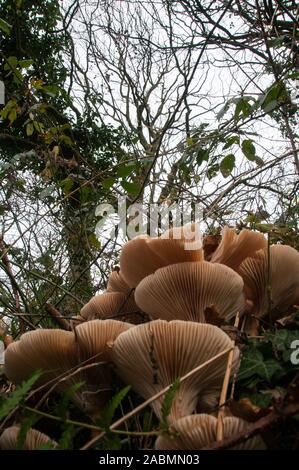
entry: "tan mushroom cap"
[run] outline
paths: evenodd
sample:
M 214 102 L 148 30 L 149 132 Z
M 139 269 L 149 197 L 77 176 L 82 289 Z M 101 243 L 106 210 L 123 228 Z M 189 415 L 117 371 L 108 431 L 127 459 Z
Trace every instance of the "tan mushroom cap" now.
M 133 389 L 144 398 L 148 399 L 179 378 L 214 356 L 232 346 L 230 338 L 218 327 L 211 325 L 177 320 L 169 322 L 162 320 L 158 320 L 139 325 L 119 335 L 115 342 L 112 352 L 113 361 L 116 366 L 116 371 L 125 383 L 132 385 Z M 224 355 L 202 369 L 182 383 L 173 401 L 169 418 L 170 422 L 181 417 L 192 413 L 195 409 L 199 397 L 212 389 L 215 393 L 212 405 L 216 405 L 226 369 L 227 355 Z M 163 396 L 153 401 L 152 406 L 157 416 L 161 419 L 161 407 L 163 400 Z M 234 367 L 239 353 L 236 351 L 234 361 Z
M 145 278 L 140 282 L 135 291 L 135 299 L 138 306 L 154 318 L 161 318 L 167 320 L 177 319 L 204 322 L 209 322 L 209 309 L 213 309 L 216 316 L 221 320 L 232 318 L 238 312 L 242 313 L 244 308 L 243 280 L 236 272 L 226 266 L 204 261 L 200 262 L 188 262 L 171 265 L 160 269 Z
M 235 230 L 225 226 L 222 232 L 222 238 L 218 247 L 211 256 L 211 262 L 224 264 L 236 270 L 240 264 L 248 257 L 254 255 L 255 252 L 261 249 L 266 248 L 267 242 L 263 234 L 245 229 L 238 234 L 237 234 Z
M 258 251 L 254 256 L 246 259 L 241 265 L 238 270 L 244 281 L 244 286 L 246 299 L 250 301 L 252 305 L 252 312 L 256 316 L 261 317 L 267 314 L 269 309 L 267 286 L 270 285 L 271 293 L 271 311 L 275 315 L 276 319 L 286 313 L 291 306 L 299 303 L 299 254 L 294 248 L 284 245 L 272 245 L 270 248 L 270 279 L 268 279 L 268 249 Z
M 80 311 L 80 315 L 84 320 L 89 321 L 95 319 L 105 319 L 114 318 L 123 321 L 128 321 L 133 320 L 133 322 L 139 323 L 141 318 L 140 314 L 138 314 L 138 309 L 134 300 L 134 292 L 127 294 L 120 292 L 107 292 L 102 294 L 94 296 Z
M 131 291 L 132 290 L 125 281 L 119 269 L 120 268 L 116 269 L 115 269 L 110 273 L 107 285 L 107 292 L 121 292 L 128 295 Z
M 195 414 L 197 415 L 186 416 L 173 423 L 170 428 L 171 434 L 163 434 L 159 436 L 155 444 L 155 450 L 199 450 L 212 444 L 216 441 L 217 419 L 213 416 L 205 414 Z M 246 421 L 236 417 L 225 417 L 223 420 L 223 426 L 224 438 L 228 438 L 233 436 L 245 429 L 248 424 Z M 232 450 L 253 450 L 255 449 L 262 450 L 266 448 L 265 444 L 260 436 L 255 436 L 233 447 Z
M 146 236 L 137 237 L 127 243 L 123 246 L 120 258 L 120 267 L 122 275 L 126 283 L 131 287 L 136 287 L 143 278 L 160 268 L 175 263 L 190 261 L 198 261 L 202 260 L 203 254 L 202 249 L 194 249 L 190 249 L 191 244 L 193 248 L 197 246 L 192 245 L 192 239 L 188 241 L 184 239 L 166 238 L 165 233 L 164 236 L 153 238 Z M 171 237 L 172 235 L 167 234 Z
M 25 440 L 22 449 L 25 450 L 38 450 L 42 446 L 46 444 L 51 444 L 52 449 L 53 448 L 57 447 L 57 443 L 45 434 L 31 428 L 27 432 Z M 20 426 L 11 426 L 4 431 L 0 437 L 0 450 L 15 450 L 16 448 L 19 433 L 20 429 Z
M 9 379 L 18 384 L 25 380 L 37 369 L 42 369 L 44 372 L 40 379 L 40 383 L 45 383 L 77 365 L 77 356 L 76 345 L 73 333 L 57 329 L 38 329 L 38 330 L 27 332 L 21 336 L 20 340 L 13 342 L 7 349 L 5 355 L 5 373 Z M 65 382 L 57 387 L 65 389 Z
M 42 369 L 43 373 L 38 381 L 39 385 L 47 384 L 50 380 L 57 379 L 55 390 L 61 393 L 74 384 L 84 380 L 84 385 L 74 394 L 73 398 L 80 408 L 90 415 L 98 413 L 102 408 L 108 397 L 108 391 L 111 385 L 109 367 L 105 362 L 107 358 L 108 345 L 115 340 L 117 334 L 131 327 L 132 325 L 114 320 L 96 320 L 90 322 L 86 322 L 76 328 L 74 333 L 56 329 L 46 330 L 41 329 L 25 333 L 20 340 L 13 343 L 7 348 L 5 356 L 5 373 L 9 379 L 18 384 L 27 379 L 36 369 Z M 87 360 L 98 354 L 91 362 L 103 363 L 93 367 L 79 369 L 77 373 L 67 374 L 70 369 L 76 368 L 83 361 Z M 65 380 L 57 380 L 61 374 L 65 374 Z M 52 381 L 49 386 L 53 385 Z

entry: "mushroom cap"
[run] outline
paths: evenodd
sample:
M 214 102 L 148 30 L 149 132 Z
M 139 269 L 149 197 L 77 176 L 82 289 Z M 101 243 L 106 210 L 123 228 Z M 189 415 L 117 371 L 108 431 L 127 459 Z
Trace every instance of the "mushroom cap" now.
M 46 383 L 64 372 L 76 366 L 77 362 L 77 356 L 76 345 L 73 332 L 56 329 L 38 329 L 36 330 L 27 332 L 22 335 L 20 339 L 9 345 L 5 353 L 5 365 L 4 370 L 7 377 L 15 383 L 18 384 L 27 379 L 36 369 L 42 369 L 44 373 L 39 379 L 39 383 Z M 65 389 L 65 383 L 58 384 L 58 389 Z
M 176 380 L 217 354 L 232 346 L 232 341 L 221 329 L 212 325 L 177 320 L 169 322 L 162 320 L 156 320 L 148 323 L 139 325 L 119 335 L 114 344 L 112 352 L 113 361 L 116 366 L 116 371 L 126 384 L 130 384 L 136 392 L 146 399 L 151 397 Z M 226 368 L 227 355 L 223 355 L 181 383 L 172 403 L 172 407 L 169 417 L 170 421 L 189 414 L 195 410 L 199 396 L 211 389 L 215 391 L 213 406 L 217 404 L 218 394 L 221 388 Z M 161 406 L 163 402 L 163 395 L 151 404 L 157 416 L 161 419 Z M 238 353 L 236 349 L 233 368 L 237 363 Z
M 53 448 L 57 447 L 57 443 L 45 434 L 38 431 L 34 429 L 30 428 L 27 432 L 25 440 L 23 446 L 23 450 L 37 450 L 43 445 L 51 443 Z M 5 429 L 5 431 L 1 434 L 0 439 L 0 450 L 15 450 L 16 448 L 19 433 L 20 429 L 20 426 L 12 426 Z
M 125 281 L 131 288 L 136 287 L 143 278 L 160 268 L 172 264 L 188 261 L 199 261 L 203 258 L 202 249 L 189 249 L 195 247 L 191 238 L 190 240 L 171 238 L 167 238 L 168 236 L 173 237 L 174 231 L 161 237 L 153 238 L 146 236 L 138 236 L 128 242 L 123 246 L 120 258 L 120 267 L 122 275 Z M 198 242 L 194 241 L 195 245 Z
M 167 320 L 177 319 L 204 322 L 209 322 L 208 309 L 213 308 L 216 316 L 221 320 L 232 318 L 238 312 L 242 313 L 244 308 L 243 280 L 236 272 L 226 266 L 203 261 L 201 262 L 189 262 L 174 264 L 158 269 L 155 273 L 148 276 L 141 281 L 135 291 L 135 301 L 141 309 L 155 318 L 161 318 Z
M 107 292 L 121 292 L 125 294 L 130 294 L 132 289 L 131 289 L 125 281 L 121 273 L 118 269 L 115 269 L 110 273 L 107 286 Z
M 138 309 L 134 300 L 134 296 L 130 288 L 130 292 L 126 294 L 122 292 L 108 292 L 92 297 L 90 301 L 81 309 L 80 314 L 81 317 L 88 321 L 95 319 L 106 319 L 113 318 L 123 321 L 127 321 L 134 320 L 139 323 L 141 318 L 140 314 L 138 314 Z
M 213 416 L 206 414 L 194 414 L 196 415 L 186 416 L 171 424 L 170 431 L 174 434 L 163 434 L 159 436 L 155 444 L 155 450 L 198 450 L 207 447 L 216 441 L 217 419 Z M 236 417 L 223 417 L 223 428 L 224 438 L 232 437 L 245 429 L 248 424 L 246 421 Z M 255 436 L 233 447 L 232 450 L 252 450 L 257 449 L 261 450 L 266 448 L 264 443 L 260 436 Z
M 237 234 L 235 230 L 225 226 L 222 232 L 222 238 L 218 247 L 211 256 L 211 262 L 225 264 L 233 269 L 237 269 L 244 259 L 255 254 L 255 252 L 259 250 L 267 247 L 267 242 L 263 234 L 245 229 L 238 234 Z
M 253 256 L 243 261 L 238 270 L 244 281 L 245 298 L 252 304 L 252 313 L 259 317 L 266 315 L 269 311 L 267 285 L 270 284 L 271 292 L 271 310 L 275 317 L 278 318 L 288 311 L 289 307 L 299 302 L 299 254 L 294 248 L 284 245 L 272 245 L 270 248 L 270 277 L 268 280 L 268 249 L 260 250 Z
M 55 391 L 64 392 L 72 385 L 80 382 L 84 382 L 81 388 L 77 390 L 73 396 L 75 402 L 88 414 L 93 414 L 100 411 L 108 398 L 108 392 L 111 384 L 109 366 L 105 363 L 110 360 L 108 356 L 108 345 L 115 340 L 118 333 L 131 327 L 132 325 L 114 320 L 95 320 L 90 322 L 86 322 L 75 328 L 75 332 L 68 332 L 56 329 L 43 329 L 27 332 L 17 341 L 9 345 L 5 353 L 5 373 L 9 379 L 18 384 L 27 379 L 36 369 L 42 369 L 43 373 L 37 382 L 41 385 L 46 384 L 50 381 L 58 378 L 61 374 L 65 374 L 64 380 L 57 380 Z M 67 374 L 70 370 L 79 366 L 81 362 L 90 359 L 90 363 L 98 363 L 93 367 L 79 368 L 78 372 Z M 97 357 L 92 359 L 97 353 Z M 53 385 L 52 381 L 49 386 Z

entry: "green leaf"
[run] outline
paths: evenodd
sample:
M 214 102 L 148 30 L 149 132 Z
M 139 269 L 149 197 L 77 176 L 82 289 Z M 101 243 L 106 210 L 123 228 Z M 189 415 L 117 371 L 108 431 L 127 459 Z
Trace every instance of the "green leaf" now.
M 115 185 L 115 178 L 111 177 L 109 178 L 108 178 L 102 181 L 102 185 L 104 189 L 110 189 L 113 185 L 114 183 Z
M 248 139 L 242 142 L 242 151 L 246 158 L 251 161 L 255 161 L 256 159 L 256 150 L 252 140 Z
M 200 165 L 204 162 L 202 161 L 208 161 L 209 157 L 209 150 L 207 149 L 200 148 L 197 150 L 196 157 L 196 161 L 198 165 Z
M 25 68 L 26 69 L 30 67 L 34 62 L 32 59 L 24 59 L 19 61 L 19 64 L 21 68 Z
M 162 420 L 160 424 L 162 429 L 167 430 L 168 428 L 168 417 L 171 411 L 172 404 L 176 394 L 178 391 L 181 383 L 179 378 L 174 382 L 166 393 L 161 407 Z
M 255 405 L 262 408 L 266 408 L 270 405 L 272 397 L 271 398 L 271 394 L 270 394 L 255 393 L 250 395 L 250 401 Z
M 36 370 L 30 378 L 17 387 L 15 391 L 11 395 L 8 399 L 5 399 L 0 408 L 0 420 L 4 419 L 14 408 L 20 405 L 26 395 L 31 389 L 35 383 L 39 378 L 42 374 L 42 370 Z
M 222 174 L 225 178 L 229 176 L 235 166 L 235 156 L 232 154 L 228 154 L 230 155 L 225 156 L 221 162 L 220 163 L 220 170 Z
M 121 184 L 124 190 L 128 192 L 127 193 L 135 195 L 139 194 L 140 190 L 140 186 L 135 183 L 128 182 L 126 181 L 122 181 Z
M 34 425 L 40 418 L 41 417 L 36 414 L 32 413 L 31 411 L 25 410 L 23 414 L 22 415 L 22 419 L 17 441 L 16 445 L 16 449 L 22 449 L 26 438 L 27 433 L 30 428 L 34 426 Z
M 45 93 L 52 97 L 56 97 L 60 92 L 61 91 L 59 87 L 55 85 L 45 85 L 47 86 L 43 86 L 43 88 L 42 88 Z
M 124 178 L 132 174 L 136 167 L 135 165 L 124 165 L 126 166 L 121 166 L 117 168 L 117 176 Z
M 69 387 L 66 392 L 64 392 L 62 396 L 61 396 L 58 404 L 55 410 L 54 414 L 55 414 L 60 417 L 65 418 L 66 418 L 67 412 L 68 412 L 69 404 L 76 392 L 83 386 L 85 382 L 84 381 L 80 381 L 80 382 L 74 384 Z
M 11 34 L 11 32 L 12 26 L 6 22 L 6 21 L 1 18 L 0 19 L 0 29 L 5 33 L 9 35 Z
M 34 126 L 32 122 L 29 122 L 26 126 L 26 132 L 27 136 L 31 136 L 33 134 L 34 130 Z
M 63 180 L 59 183 L 59 185 L 62 189 L 65 195 L 68 195 L 71 191 L 73 187 L 74 183 L 74 180 L 70 178 L 67 178 Z
M 269 359 L 265 360 L 261 352 L 254 348 L 250 348 L 244 352 L 243 360 L 242 361 L 240 371 L 238 376 L 240 380 L 257 375 L 262 379 L 269 383 L 270 383 L 274 375 L 279 372 L 283 370 L 281 366 L 277 361 L 273 359 Z
M 131 388 L 130 384 L 117 393 L 109 402 L 105 408 L 101 415 L 101 418 L 96 421 L 99 426 L 107 431 L 109 431 L 109 427 L 111 424 L 115 413 L 117 409 L 120 405 L 123 400 L 126 396 Z
M 8 114 L 8 118 L 10 122 L 10 126 L 12 125 L 17 118 L 17 112 L 16 108 L 13 108 Z
M 239 144 L 240 140 L 239 136 L 235 135 L 236 136 L 231 136 L 226 139 L 226 142 L 224 146 L 223 145 L 223 150 L 224 150 L 231 147 L 231 146 L 235 144 Z
M 58 442 L 58 446 L 60 450 L 71 450 L 72 448 L 72 443 L 75 431 L 74 425 L 68 424 L 64 426 L 64 429 L 62 433 Z
M 285 78 L 290 79 L 298 79 L 299 77 L 299 72 L 294 72 L 296 73 L 292 73 L 286 76 L 288 77 Z
M 260 105 L 264 112 L 269 113 L 270 113 L 276 108 L 277 108 L 280 103 L 282 99 L 287 97 L 287 93 L 284 85 L 282 82 L 278 82 L 272 86 L 262 98 L 260 101 Z
M 240 117 L 243 119 L 249 116 L 251 112 L 252 109 L 251 106 L 248 101 L 248 98 L 242 97 L 237 101 L 234 116 L 234 120 L 235 122 L 239 121 Z
M 18 61 L 17 57 L 13 56 L 9 56 L 4 66 L 4 70 L 8 70 L 8 71 L 15 68 L 17 66 L 18 62 Z

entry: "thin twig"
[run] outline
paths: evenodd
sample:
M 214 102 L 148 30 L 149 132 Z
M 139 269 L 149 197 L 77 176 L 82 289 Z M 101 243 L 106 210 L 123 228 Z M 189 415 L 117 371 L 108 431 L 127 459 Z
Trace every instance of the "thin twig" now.
M 71 329 L 69 321 L 64 318 L 61 314 L 52 304 L 48 303 L 45 306 L 46 311 L 47 311 L 59 326 L 68 331 L 72 330 Z
M 225 374 L 222 387 L 219 403 L 219 408 L 217 420 L 216 437 L 217 442 L 223 440 L 223 434 L 224 430 L 223 425 L 223 421 L 225 410 L 224 406 L 226 402 L 229 383 L 230 378 L 232 370 L 233 362 L 235 347 L 235 340 L 232 340 L 233 345 L 233 349 L 229 352 L 227 360 L 227 365 Z M 235 319 L 234 327 L 237 329 L 239 325 L 239 312 L 238 312 Z

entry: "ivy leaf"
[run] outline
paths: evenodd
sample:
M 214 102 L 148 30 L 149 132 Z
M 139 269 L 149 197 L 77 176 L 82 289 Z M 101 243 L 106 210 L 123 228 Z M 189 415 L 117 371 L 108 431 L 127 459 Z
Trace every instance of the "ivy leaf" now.
M 256 375 L 262 379 L 270 383 L 274 375 L 278 373 L 283 371 L 282 367 L 277 361 L 273 359 L 269 359 L 265 360 L 262 353 L 255 348 L 246 350 L 244 354 L 239 374 L 239 378 L 240 380 L 251 377 Z
M 222 174 L 225 178 L 229 176 L 235 166 L 235 156 L 232 154 L 228 154 L 230 155 L 225 156 L 221 162 L 220 163 L 220 170 Z
M 181 383 L 179 377 L 171 386 L 167 392 L 165 394 L 161 409 L 162 416 L 161 427 L 162 429 L 167 430 L 168 428 L 168 417 L 170 413 L 173 401 Z
M 136 195 L 139 194 L 140 190 L 140 188 L 137 184 L 125 181 L 122 181 L 121 184 L 124 190 L 128 192 L 130 194 Z

